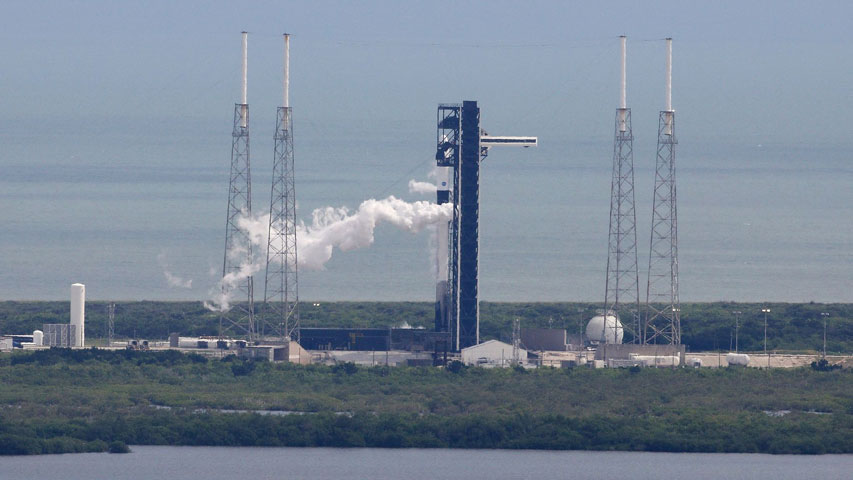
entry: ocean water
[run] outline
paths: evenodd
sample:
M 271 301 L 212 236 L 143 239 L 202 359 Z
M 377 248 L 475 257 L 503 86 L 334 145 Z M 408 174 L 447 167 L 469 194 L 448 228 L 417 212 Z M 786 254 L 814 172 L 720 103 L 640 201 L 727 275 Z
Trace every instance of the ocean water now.
M 252 448 L 210 447 L 168 447 L 134 446 L 130 455 L 74 454 L 4 458 L 0 478 L 87 480 L 93 478 L 134 479 L 223 479 L 239 477 L 264 478 L 272 477 L 326 479 L 352 478 L 425 480 L 437 478 L 470 480 L 563 478 L 596 479 L 632 478 L 637 480 L 667 478 L 689 478 L 699 480 L 724 478 L 733 479 L 773 478 L 779 480 L 814 478 L 833 480 L 847 479 L 853 464 L 853 455 L 800 456 L 745 454 L 677 454 L 638 452 L 530 451 L 418 449 Z
M 221 119 L 160 125 L 131 119 L 119 132 L 105 122 L 71 128 L 52 121 L 44 141 L 29 124 L 5 130 L 0 181 L 0 299 L 67 299 L 69 283 L 84 282 L 91 300 L 205 300 L 221 275 L 230 144 L 230 118 L 224 114 Z M 687 129 L 677 148 L 680 291 L 682 301 L 784 301 L 853 302 L 853 166 L 850 149 L 842 146 L 813 147 L 731 140 L 715 143 Z M 537 149 L 494 149 L 481 169 L 480 299 L 491 301 L 602 301 L 606 258 L 612 142 L 608 135 L 580 140 L 545 132 Z M 426 180 L 434 162 L 434 121 L 433 112 L 415 120 L 375 129 L 368 125 L 326 125 L 316 119 L 295 117 L 296 184 L 299 218 L 309 223 L 312 209 L 328 205 L 355 209 L 362 200 L 392 195 L 409 200 L 432 199 L 407 192 L 408 179 Z M 379 224 L 371 248 L 335 253 L 323 271 L 300 271 L 300 298 L 308 300 L 430 300 L 435 293 L 430 231 L 412 234 Z M 641 293 L 644 297 L 649 241 L 655 138 L 641 135 L 635 122 L 636 196 Z M 272 157 L 271 126 L 255 121 L 252 140 L 253 198 L 255 213 L 268 208 Z M 192 284 L 189 288 L 170 286 L 165 272 Z M 263 275 L 260 271 L 255 298 L 263 298 Z

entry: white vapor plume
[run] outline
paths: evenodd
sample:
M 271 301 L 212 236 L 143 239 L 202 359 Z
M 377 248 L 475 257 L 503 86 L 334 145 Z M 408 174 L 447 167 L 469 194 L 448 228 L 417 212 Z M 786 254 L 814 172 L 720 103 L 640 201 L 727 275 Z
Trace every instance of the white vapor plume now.
M 237 220 L 237 228 L 247 234 L 250 244 L 238 243 L 239 237 L 235 237 L 235 241 L 227 255 L 238 267 L 220 278 L 216 285 L 210 290 L 211 300 L 204 302 L 204 307 L 215 312 L 228 312 L 231 308 L 231 303 L 235 293 L 241 292 L 239 287 L 250 277 L 259 271 L 263 267 L 264 258 L 257 254 L 258 249 L 254 249 L 252 257 L 248 255 L 249 247 L 262 245 L 266 248 L 269 215 L 259 218 L 251 217 L 243 213 Z M 211 274 L 216 275 L 215 270 L 211 267 Z
M 315 209 L 312 214 L 312 223 L 308 225 L 301 221 L 296 228 L 298 255 L 298 268 L 308 270 L 323 270 L 325 265 L 331 258 L 335 248 L 345 251 L 368 247 L 373 243 L 375 227 L 381 223 L 388 223 L 408 232 L 417 233 L 426 227 L 441 221 L 449 221 L 452 215 L 452 204 L 439 205 L 426 201 L 407 202 L 392 196 L 381 200 L 371 199 L 362 202 L 356 211 L 351 213 L 346 207 L 327 207 Z M 237 219 L 238 228 L 246 234 L 254 247 L 255 259 L 245 261 L 236 272 L 231 272 L 221 279 L 217 287 L 211 290 L 212 300 L 204 305 L 212 311 L 226 311 L 230 309 L 232 294 L 242 282 L 265 266 L 265 257 L 269 234 L 269 214 L 257 216 L 243 215 Z M 234 258 L 246 258 L 247 246 L 237 246 L 228 254 Z
M 297 228 L 297 238 L 299 266 L 309 270 L 321 270 L 332 255 L 334 248 L 347 251 L 370 246 L 374 240 L 374 229 L 380 223 L 385 222 L 412 233 L 417 233 L 427 226 L 442 221 L 448 221 L 452 214 L 452 206 L 448 204 L 440 205 L 425 201 L 407 202 L 391 196 L 381 200 L 370 199 L 363 202 L 356 211 L 350 214 L 349 209 L 328 207 L 314 210 L 311 226 L 301 225 Z
M 415 181 L 417 180 L 411 179 L 408 184 L 409 192 L 415 194 L 435 194 L 437 190 L 437 185 L 429 182 Z
M 158 265 L 163 269 L 163 273 L 169 286 L 175 288 L 192 289 L 192 279 L 185 279 L 179 276 L 175 275 L 170 271 L 170 267 L 166 259 L 165 253 L 161 252 L 157 257 Z
M 204 307 L 212 311 L 219 312 L 228 312 L 231 308 L 231 301 L 238 286 L 249 277 L 252 276 L 259 271 L 262 265 L 259 261 L 247 261 L 240 265 L 238 270 L 230 272 L 221 278 L 216 287 L 211 289 L 210 293 L 212 297 L 210 301 L 204 302 Z

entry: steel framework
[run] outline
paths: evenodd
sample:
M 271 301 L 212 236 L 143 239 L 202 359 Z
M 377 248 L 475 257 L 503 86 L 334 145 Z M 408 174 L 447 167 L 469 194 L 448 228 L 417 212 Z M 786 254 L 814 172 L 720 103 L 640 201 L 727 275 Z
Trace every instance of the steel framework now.
M 241 296 L 246 299 L 246 303 L 236 302 L 231 310 L 223 311 L 220 317 L 220 336 L 234 328 L 240 333 L 246 335 L 253 340 L 256 334 L 254 314 L 253 276 L 245 274 L 245 269 L 250 268 L 253 263 L 253 247 L 248 233 L 239 227 L 238 222 L 240 218 L 251 215 L 251 183 L 249 150 L 249 110 L 247 104 L 235 104 L 229 189 L 226 224 L 225 251 L 223 265 L 222 293 L 224 298 L 234 298 Z
M 223 304 L 220 317 L 219 332 L 220 337 L 233 328 L 253 341 L 257 333 L 255 317 L 253 286 L 254 260 L 252 243 L 248 232 L 240 228 L 239 220 L 252 214 L 251 176 L 250 171 L 249 110 L 247 99 L 248 34 L 244 31 L 242 35 L 242 69 L 241 102 L 235 104 L 232 137 L 231 166 L 229 180 L 229 194 L 226 218 L 225 250 L 223 263 L 222 298 L 230 303 L 231 299 L 242 295 L 246 300 L 246 304 L 236 301 L 233 306 Z
M 114 338 L 114 329 L 115 307 L 116 307 L 115 303 L 110 303 L 108 306 L 108 317 L 107 330 L 108 346 L 112 346 Z
M 461 104 L 442 104 L 438 106 L 437 141 L 436 161 L 438 167 L 452 167 L 452 189 L 447 200 L 453 202 L 453 216 L 448 229 L 448 279 L 444 291 L 445 299 L 437 298 L 436 327 L 437 331 L 450 331 L 452 349 L 457 350 L 479 343 L 478 260 L 479 236 L 478 222 L 479 218 L 479 172 L 481 157 L 487 152 L 480 147 L 480 112 L 476 101 L 465 101 Z M 441 307 L 443 300 L 447 309 Z M 443 295 L 439 288 L 439 296 Z
M 680 307 L 678 285 L 677 201 L 675 152 L 674 147 L 677 143 L 675 132 L 674 110 L 660 111 L 659 122 L 655 180 L 646 305 L 646 318 L 644 326 L 643 339 L 644 343 L 666 343 L 681 344 Z
M 613 314 L 622 320 L 622 328 L 633 336 L 633 343 L 639 342 L 641 327 L 641 315 L 639 291 L 636 224 L 633 158 L 633 139 L 630 108 L 621 108 L 616 111 L 609 230 L 609 237 L 605 298 L 605 315 Z M 611 328 L 617 329 L 618 324 L 614 321 Z M 602 338 L 609 338 L 606 332 L 601 332 L 605 334 Z M 608 335 L 615 337 L 615 331 Z M 606 329 L 608 322 L 603 322 Z
M 459 273 L 458 269 L 459 251 L 458 246 L 460 213 L 459 208 L 459 166 L 461 138 L 461 122 L 462 110 L 460 105 L 440 104 L 437 111 L 437 146 L 436 161 L 438 167 L 450 167 L 452 189 L 449 194 L 441 193 L 437 199 L 437 203 L 453 202 L 452 218 L 447 229 L 448 240 L 447 269 L 447 278 L 443 286 L 440 278 L 437 290 L 436 321 L 436 331 L 450 332 L 452 350 L 459 350 L 458 295 Z
M 260 335 L 265 335 L 268 327 L 274 336 L 278 337 L 283 341 L 300 340 L 298 301 L 298 281 L 296 219 L 296 207 L 292 126 L 292 112 L 289 102 L 289 77 L 290 35 L 285 33 L 283 37 L 284 42 L 282 107 L 277 108 L 277 118 L 274 139 L 274 153 L 273 174 L 270 199 L 270 212 L 266 264 L 263 320 Z
M 296 221 L 296 210 L 291 107 L 278 107 L 277 112 L 273 173 L 270 202 L 269 239 L 267 249 L 263 321 L 262 334 L 267 334 L 267 328 L 277 337 L 299 341 L 298 284 Z
M 513 322 L 512 345 L 512 362 L 513 366 L 521 364 L 520 351 L 520 343 L 521 345 L 520 336 L 520 318 L 515 318 Z

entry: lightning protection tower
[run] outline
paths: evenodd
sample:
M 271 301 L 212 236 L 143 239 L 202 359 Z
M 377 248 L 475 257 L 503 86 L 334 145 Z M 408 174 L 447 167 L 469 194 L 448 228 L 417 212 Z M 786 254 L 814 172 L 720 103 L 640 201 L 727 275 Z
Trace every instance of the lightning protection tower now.
M 284 33 L 283 106 L 277 109 L 277 118 L 276 122 L 273 173 L 270 203 L 269 236 L 267 252 L 262 335 L 271 334 L 286 341 L 299 339 L 298 290 L 296 222 L 296 209 L 294 179 L 294 165 L 291 108 L 289 104 L 289 59 L 290 35 Z
M 235 104 L 232 137 L 232 149 L 226 224 L 225 249 L 223 267 L 222 295 L 225 299 L 242 297 L 247 302 L 235 301 L 234 307 L 222 312 L 220 319 L 220 336 L 233 328 L 253 340 L 256 334 L 254 310 L 252 266 L 253 262 L 253 249 L 248 233 L 238 226 L 239 219 L 252 214 L 249 136 L 249 108 L 247 102 L 247 31 L 242 34 L 242 80 L 241 103 Z
M 644 343 L 664 343 L 681 344 L 680 307 L 678 288 L 677 202 L 676 191 L 675 146 L 677 142 L 675 134 L 674 119 L 675 113 L 672 108 L 671 89 L 672 38 L 666 38 L 666 65 L 665 110 L 659 113 L 659 122 L 651 236 L 648 277 L 646 318 L 644 328 Z
M 616 112 L 609 231 L 609 239 L 605 295 L 605 315 L 616 315 L 621 319 L 622 327 L 632 335 L 635 343 L 639 341 L 641 328 L 641 316 L 639 290 L 633 158 L 633 138 L 631 122 L 631 110 L 627 108 L 626 95 L 626 36 L 620 36 L 621 51 L 620 104 Z M 615 329 L 620 325 L 616 322 L 603 322 L 603 327 Z M 605 332 L 601 338 L 616 338 L 616 332 Z

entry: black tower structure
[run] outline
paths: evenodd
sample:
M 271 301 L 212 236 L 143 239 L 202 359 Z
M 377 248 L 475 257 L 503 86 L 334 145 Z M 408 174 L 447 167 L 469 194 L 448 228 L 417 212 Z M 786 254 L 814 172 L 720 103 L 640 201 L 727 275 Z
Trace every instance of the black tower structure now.
M 437 148 L 436 159 L 438 167 L 451 167 L 451 191 L 439 189 L 437 195 L 438 203 L 453 202 L 453 215 L 448 228 L 447 269 L 447 280 L 440 279 L 437 288 L 436 317 L 436 331 L 449 331 L 451 335 L 451 349 L 456 351 L 479 343 L 478 259 L 479 255 L 479 183 L 480 163 L 487 155 L 491 146 L 536 146 L 538 140 L 534 137 L 516 137 L 488 136 L 480 127 L 480 110 L 476 101 L 464 101 L 460 104 L 439 104 L 437 115 Z

